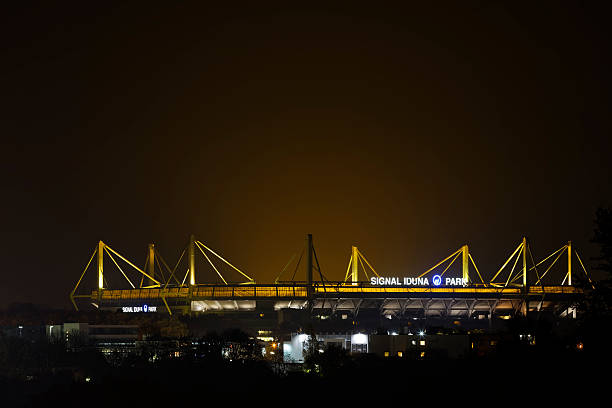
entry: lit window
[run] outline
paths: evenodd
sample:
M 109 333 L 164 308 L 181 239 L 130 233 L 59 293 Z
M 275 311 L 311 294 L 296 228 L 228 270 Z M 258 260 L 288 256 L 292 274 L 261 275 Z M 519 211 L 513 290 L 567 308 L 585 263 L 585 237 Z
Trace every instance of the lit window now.
M 425 346 L 426 342 L 425 344 L 425 340 L 420 340 L 419 343 L 420 346 Z
M 398 351 L 397 356 L 399 357 L 403 357 L 403 352 L 402 351 Z
M 420 355 L 421 358 L 424 358 L 425 356 L 425 352 L 421 352 Z
M 385 357 L 389 357 L 389 352 L 387 351 L 385 351 L 384 354 Z

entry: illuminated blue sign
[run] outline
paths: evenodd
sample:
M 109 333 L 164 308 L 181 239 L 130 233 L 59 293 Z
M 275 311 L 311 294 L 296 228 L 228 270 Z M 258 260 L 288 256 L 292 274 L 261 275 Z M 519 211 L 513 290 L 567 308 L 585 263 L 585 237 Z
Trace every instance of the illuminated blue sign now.
M 411 278 L 413 277 L 382 277 L 378 276 L 370 278 L 370 284 L 374 286 L 416 286 L 425 287 L 430 286 L 429 278 L 425 277 Z M 433 275 L 431 283 L 435 286 L 455 287 L 466 286 L 469 284 L 468 279 L 464 278 L 457 278 L 447 277 L 443 280 L 440 275 Z
M 146 305 L 140 306 L 126 306 L 122 307 L 122 312 L 127 313 L 150 313 L 157 312 L 157 307 L 155 306 L 149 306 L 145 304 Z

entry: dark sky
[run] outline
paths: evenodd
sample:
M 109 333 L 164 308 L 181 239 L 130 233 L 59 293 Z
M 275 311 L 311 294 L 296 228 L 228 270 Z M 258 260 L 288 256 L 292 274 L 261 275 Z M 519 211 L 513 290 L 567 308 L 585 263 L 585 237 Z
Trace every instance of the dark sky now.
M 526 234 L 538 259 L 571 240 L 587 259 L 596 253 L 590 240 L 596 207 L 610 204 L 611 67 L 608 12 L 593 4 L 572 2 L 505 3 L 473 2 L 427 8 L 408 5 L 340 3 L 336 6 L 239 5 L 210 7 L 197 3 L 159 7 L 150 3 L 19 2 L 1 12 L 2 64 L 2 216 L 0 306 L 19 301 L 68 306 L 68 295 L 99 239 L 142 266 L 148 242 L 154 242 L 168 261 L 174 264 L 191 233 L 261 282 L 271 282 L 294 252 L 301 250 L 306 233 L 312 233 L 323 271 L 329 279 L 343 280 L 351 246 L 356 244 L 382 275 L 414 276 L 467 242 L 483 274 L 490 277 Z M 200 281 L 215 277 L 207 271 Z

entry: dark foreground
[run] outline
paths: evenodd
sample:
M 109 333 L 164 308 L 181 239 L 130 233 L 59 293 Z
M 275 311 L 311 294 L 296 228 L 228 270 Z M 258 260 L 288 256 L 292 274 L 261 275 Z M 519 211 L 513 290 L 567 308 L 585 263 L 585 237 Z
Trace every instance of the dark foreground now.
M 194 361 L 176 359 L 154 363 L 133 362 L 120 367 L 107 367 L 87 377 L 75 378 L 74 373 L 58 371 L 30 379 L 3 379 L 0 386 L 1 407 L 23 406 L 96 407 L 127 406 L 173 406 L 187 403 L 202 405 L 233 405 L 240 403 L 255 405 L 327 405 L 332 402 L 394 403 L 443 402 L 467 403 L 508 402 L 561 401 L 577 398 L 584 399 L 595 394 L 608 393 L 605 382 L 609 388 L 609 360 L 586 354 L 562 353 L 555 355 L 537 355 L 527 351 L 521 354 L 462 360 L 421 361 L 383 358 L 371 355 L 330 357 L 310 369 L 278 372 L 281 367 L 262 361 Z

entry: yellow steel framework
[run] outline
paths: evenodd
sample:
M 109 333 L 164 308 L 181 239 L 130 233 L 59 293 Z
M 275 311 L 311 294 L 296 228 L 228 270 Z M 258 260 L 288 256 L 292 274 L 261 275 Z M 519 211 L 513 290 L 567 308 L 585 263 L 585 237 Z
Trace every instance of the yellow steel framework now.
M 444 275 L 460 256 L 462 257 L 461 267 L 462 277 L 468 284 L 478 286 L 487 286 L 482 277 L 471 254 L 470 254 L 468 245 L 463 245 L 463 246 L 418 276 L 419 279 L 438 270 L 438 268 L 446 264 L 446 266 L 438 276 L 443 277 Z M 469 264 L 471 263 L 478 276 L 480 282 L 477 282 L 470 277 L 469 270 Z
M 357 285 L 359 282 L 359 266 L 361 266 L 363 272 L 368 280 L 370 279 L 365 266 L 364 263 L 369 267 L 373 274 L 380 278 L 380 276 L 373 267 L 359 250 L 356 246 L 352 246 L 351 253 L 345 276 L 344 283 L 348 282 L 350 271 L 351 283 L 353 285 Z
M 256 285 L 255 280 L 193 236 L 172 269 L 153 245 L 149 244 L 144 267 L 140 268 L 102 241 L 98 242 L 70 295 L 70 299 L 77 311 L 76 298 L 88 298 L 96 302 L 111 300 L 161 299 L 171 314 L 167 299 L 182 299 L 205 298 L 217 299 L 238 298 L 308 298 L 313 295 L 332 296 L 336 294 L 386 294 L 391 295 L 441 293 L 463 295 L 472 294 L 476 295 L 557 294 L 579 294 L 581 289 L 571 286 L 574 281 L 572 262 L 576 261 L 592 287 L 593 283 L 578 253 L 572 245 L 571 241 L 537 263 L 534 261 L 528 241 L 525 237 L 490 280 L 486 284 L 466 244 L 418 276 L 420 278 L 433 273 L 444 276 L 460 256 L 462 277 L 468 282 L 468 287 L 409 287 L 399 286 L 391 287 L 369 286 L 368 267 L 375 276 L 381 277 L 355 245 L 351 249 L 351 254 L 343 282 L 324 282 L 322 273 L 320 283 L 300 284 L 293 281 L 287 284 L 279 283 L 279 278 L 296 258 L 295 253 L 272 285 Z M 198 250 L 224 284 L 218 285 L 198 283 L 196 277 L 196 254 Z M 131 289 L 109 289 L 104 268 L 105 257 L 116 267 Z M 543 280 L 564 254 L 567 256 L 567 271 L 560 285 L 545 285 Z M 97 289 L 87 294 L 76 294 L 93 261 L 97 257 Z M 245 282 L 229 282 L 212 260 L 221 261 L 248 281 Z M 126 270 L 140 277 L 139 288 Z M 368 281 L 364 282 L 359 281 L 360 266 Z M 478 280 L 470 276 L 470 263 L 475 270 Z M 297 262 L 293 278 L 304 255 L 304 249 Z M 180 268 L 185 258 L 187 263 L 184 276 Z M 504 270 L 508 271 L 506 279 L 500 279 Z M 528 275 L 533 272 L 536 276 L 530 280 Z M 544 269 L 541 274 L 537 267 Z M 529 259 L 532 266 L 527 265 Z
M 543 285 L 543 280 L 557 262 L 565 253 L 567 257 L 567 269 L 561 285 L 572 286 L 572 260 L 574 255 L 577 259 L 584 275 L 591 286 L 595 287 L 577 251 L 573 249 L 571 241 L 546 257 L 537 263 L 534 260 L 527 238 L 523 237 L 522 241 L 514 251 L 490 280 L 490 285 L 496 287 L 527 287 L 529 283 L 529 272 L 533 271 L 536 276 L 534 281 L 534 285 Z M 501 272 L 512 262 L 512 267 L 509 272 L 505 282 L 495 280 L 503 273 Z M 539 273 L 538 268 L 552 259 L 542 274 Z M 528 268 L 528 255 L 531 262 L 532 266 Z M 517 268 L 520 259 L 522 263 L 521 267 Z
M 171 277 L 174 279 L 178 286 L 185 286 L 185 281 L 189 275 L 189 286 L 193 286 L 197 285 L 196 272 L 196 249 L 200 252 L 208 263 L 219 277 L 224 284 L 228 285 L 228 282 L 217 266 L 213 262 L 210 257 L 213 257 L 221 261 L 247 279 L 247 281 L 241 284 L 252 284 L 256 283 L 253 279 L 216 252 L 211 249 L 192 235 L 191 235 L 188 245 L 182 253 L 174 268 L 172 269 L 166 285 L 167 287 Z M 175 276 L 178 268 L 181 264 L 185 252 L 188 252 L 188 266 L 183 277 L 182 281 L 179 282 L 177 277 Z
M 151 275 L 138 267 L 102 241 L 99 241 L 79 279 L 70 294 L 71 301 L 77 310 L 78 310 L 75 300 L 76 298 L 89 297 L 91 295 L 78 295 L 76 293 L 82 280 L 89 268 L 95 256 L 97 259 L 98 291 L 101 293 L 104 289 L 108 287 L 104 274 L 104 255 L 106 254 L 118 269 L 129 284 L 134 289 L 136 288 L 132 281 L 118 263 L 113 255 L 117 256 L 117 257 L 139 273 L 150 280 L 152 284 L 147 286 L 140 286 L 146 288 L 155 287 L 157 288 L 161 286 L 161 282 L 156 279 Z
M 176 272 L 185 254 L 185 249 L 172 270 L 157 250 L 154 244 L 149 244 L 144 268 L 140 268 L 102 241 L 99 241 L 79 279 L 70 294 L 70 299 L 77 311 L 79 309 L 74 299 L 81 298 L 91 298 L 91 294 L 77 294 L 78 289 L 94 258 L 97 258 L 97 298 L 105 299 L 107 293 L 111 293 L 106 282 L 104 267 L 105 254 L 110 259 L 135 293 L 142 294 L 149 292 L 136 291 L 136 285 L 119 263 L 115 257 L 122 261 L 134 270 L 140 275 L 140 285 L 138 289 L 156 289 L 167 308 L 171 312 L 164 295 L 169 286 L 184 287 L 197 285 L 196 281 L 195 260 L 195 250 L 198 249 L 224 283 L 229 284 L 216 265 L 212 262 L 211 257 L 215 257 L 229 266 L 243 276 L 248 279 L 247 284 L 255 284 L 254 280 L 217 253 L 200 241 L 194 239 L 192 234 L 187 249 L 189 253 L 189 266 L 182 281 L 177 280 Z M 190 278 L 189 285 L 184 284 L 188 274 Z M 164 270 L 169 274 L 167 278 Z M 163 290 L 158 290 L 163 287 Z

